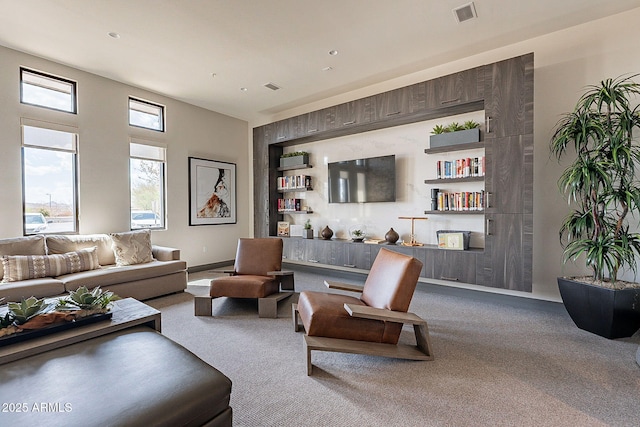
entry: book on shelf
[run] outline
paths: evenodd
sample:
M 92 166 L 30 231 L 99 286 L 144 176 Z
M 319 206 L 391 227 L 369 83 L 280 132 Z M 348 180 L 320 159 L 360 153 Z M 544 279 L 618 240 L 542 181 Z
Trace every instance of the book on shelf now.
M 485 191 L 467 192 L 451 192 L 439 191 L 437 197 L 437 211 L 480 211 L 484 210 L 485 196 Z
M 305 175 L 291 175 L 289 176 L 283 176 L 277 178 L 277 186 L 278 190 L 306 189 L 311 187 L 311 176 Z
M 436 163 L 436 179 L 447 179 L 473 177 L 480 177 L 485 175 L 485 159 L 484 155 L 479 157 L 470 158 L 464 158 L 450 161 L 442 160 L 438 160 Z
M 364 243 L 369 244 L 380 244 L 385 242 L 387 240 L 383 239 L 373 239 L 365 238 Z
M 295 212 L 308 211 L 307 208 L 303 208 L 303 204 L 302 199 L 296 198 L 279 198 L 277 202 L 277 208 L 278 212 Z

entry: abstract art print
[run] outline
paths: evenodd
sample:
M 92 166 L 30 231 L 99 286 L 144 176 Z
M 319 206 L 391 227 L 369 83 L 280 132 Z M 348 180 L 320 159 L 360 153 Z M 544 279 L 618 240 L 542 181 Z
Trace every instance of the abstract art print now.
M 236 224 L 236 165 L 232 163 L 189 157 L 189 183 L 190 225 L 203 225 Z

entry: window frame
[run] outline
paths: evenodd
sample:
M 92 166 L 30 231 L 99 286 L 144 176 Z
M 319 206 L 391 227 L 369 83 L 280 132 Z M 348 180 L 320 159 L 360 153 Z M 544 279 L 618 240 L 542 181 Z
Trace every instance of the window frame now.
M 20 69 L 20 76 L 19 83 L 20 89 L 20 103 L 26 105 L 34 106 L 45 109 L 77 115 L 78 107 L 78 99 L 77 94 L 78 86 L 76 81 L 44 72 L 21 66 Z M 70 94 L 72 109 L 71 111 L 40 104 L 24 101 L 24 84 L 23 73 L 26 73 L 46 78 L 71 85 L 72 89 Z
M 164 105 L 132 96 L 129 96 L 127 102 L 128 124 L 133 127 L 150 130 L 156 132 L 165 133 L 166 127 L 166 108 Z M 132 123 L 131 118 L 131 110 L 132 112 L 131 103 L 132 101 L 149 106 L 156 107 L 160 110 L 160 129 L 153 128 Z
M 79 234 L 79 148 L 79 132 L 78 128 L 66 125 L 21 118 L 21 174 L 22 196 L 22 220 L 23 236 L 32 236 L 38 234 L 68 234 L 70 235 Z M 74 218 L 72 231 L 57 231 L 51 232 L 47 231 L 27 234 L 25 219 L 26 215 L 26 186 L 25 163 L 25 148 L 37 149 L 41 150 L 68 153 L 72 155 L 73 195 L 72 201 L 73 205 L 72 210 Z M 74 135 L 74 149 L 72 150 L 41 146 L 25 143 L 24 127 L 30 127 L 62 132 L 68 133 Z
M 166 144 L 159 142 L 136 138 L 130 138 L 129 143 L 130 150 L 129 159 L 129 226 L 130 230 L 141 230 L 148 229 L 153 231 L 168 230 L 167 221 L 167 148 Z M 133 159 L 152 161 L 160 163 L 161 185 L 162 187 L 160 192 L 162 208 L 158 211 L 162 213 L 161 221 L 161 225 L 156 227 L 133 227 L 131 216 L 133 211 L 132 200 L 133 186 L 132 188 L 131 162 Z M 163 160 L 160 160 L 149 157 L 131 155 L 131 145 L 134 144 L 158 148 L 163 150 Z

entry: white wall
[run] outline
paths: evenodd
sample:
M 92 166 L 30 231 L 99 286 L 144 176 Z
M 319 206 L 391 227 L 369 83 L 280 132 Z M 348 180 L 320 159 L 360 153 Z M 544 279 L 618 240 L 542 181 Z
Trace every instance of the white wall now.
M 22 236 L 21 144 L 20 121 L 22 117 L 48 121 L 77 127 L 79 134 L 79 197 L 80 233 L 105 233 L 129 230 L 129 138 L 134 137 L 161 142 L 167 145 L 167 231 L 152 231 L 152 243 L 180 248 L 190 267 L 234 259 L 236 238 L 249 235 L 249 170 L 251 166 L 247 144 L 248 126 L 246 122 L 210 111 L 26 54 L 0 47 L 0 177 L 0 238 Z M 237 163 L 237 225 L 189 226 L 188 156 Z M 76 81 L 78 86 L 78 114 L 74 115 L 21 104 L 19 100 L 19 66 L 31 68 L 67 78 Z M 162 133 L 128 126 L 128 99 L 129 95 L 166 105 L 166 132 Z
M 533 52 L 535 56 L 534 129 L 534 219 L 533 293 L 524 295 L 543 299 L 560 300 L 555 277 L 579 272 L 578 266 L 562 266 L 562 251 L 558 241 L 559 224 L 568 210 L 564 200 L 558 193 L 556 182 L 562 171 L 562 166 L 549 158 L 548 142 L 553 128 L 563 113 L 570 111 L 586 85 L 596 84 L 602 79 L 640 72 L 640 56 L 637 49 L 637 42 L 640 38 L 640 7 L 624 13 L 491 51 L 375 85 L 284 112 L 251 124 L 252 127 L 359 98 L 485 64 Z M 420 185 L 417 179 L 414 185 Z

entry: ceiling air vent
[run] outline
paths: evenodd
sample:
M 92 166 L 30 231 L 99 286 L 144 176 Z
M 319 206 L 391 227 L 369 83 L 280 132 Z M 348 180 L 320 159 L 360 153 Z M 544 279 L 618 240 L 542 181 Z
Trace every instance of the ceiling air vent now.
M 280 88 L 280 87 L 273 83 L 266 83 L 268 84 L 264 84 L 264 88 L 265 87 L 274 91 L 279 90 Z
M 472 19 L 477 18 L 474 2 L 469 3 L 461 6 L 452 10 L 457 22 L 460 23 Z

